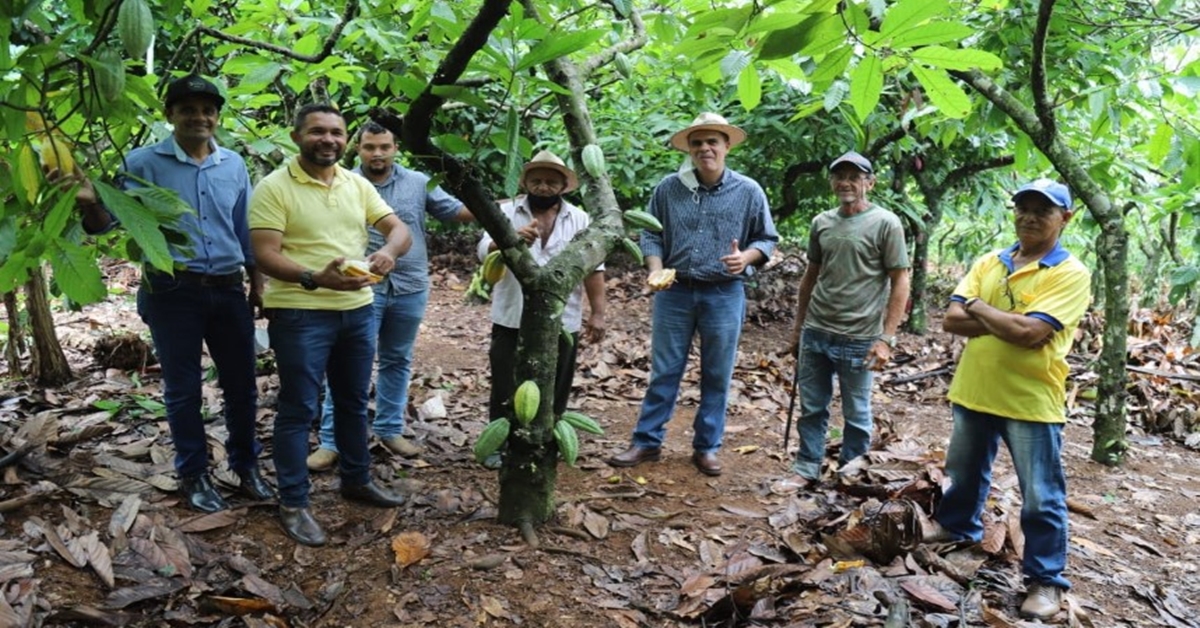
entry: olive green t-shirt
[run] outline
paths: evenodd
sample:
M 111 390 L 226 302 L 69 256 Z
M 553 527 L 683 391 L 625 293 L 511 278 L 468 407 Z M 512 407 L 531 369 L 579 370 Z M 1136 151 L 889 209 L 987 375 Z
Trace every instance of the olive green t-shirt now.
M 910 266 L 902 224 L 894 213 L 873 204 L 867 210 L 849 217 L 841 215 L 838 209 L 828 210 L 818 215 L 812 222 L 808 251 L 809 261 L 820 265 L 820 271 L 805 319 L 805 326 L 856 338 L 867 339 L 876 337 L 882 333 L 884 313 L 890 290 L 889 271 Z

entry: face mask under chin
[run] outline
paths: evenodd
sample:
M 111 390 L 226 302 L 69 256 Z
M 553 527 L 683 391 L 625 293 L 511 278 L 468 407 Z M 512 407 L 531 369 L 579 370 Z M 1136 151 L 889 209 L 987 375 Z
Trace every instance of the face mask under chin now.
M 530 207 L 535 210 L 543 210 L 551 208 L 561 201 L 561 195 L 543 196 L 530 193 L 527 196 L 527 200 Z

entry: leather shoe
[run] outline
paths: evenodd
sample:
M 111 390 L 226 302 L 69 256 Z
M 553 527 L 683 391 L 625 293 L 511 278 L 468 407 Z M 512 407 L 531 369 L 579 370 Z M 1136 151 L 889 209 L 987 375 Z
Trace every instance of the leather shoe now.
M 279 514 L 282 527 L 288 536 L 299 543 L 309 546 L 323 546 L 326 542 L 326 536 L 319 524 L 313 517 L 309 508 L 292 508 L 280 505 Z
M 242 492 L 251 498 L 262 501 L 272 501 L 277 499 L 276 493 L 269 483 L 263 478 L 258 467 L 256 466 L 244 471 L 236 473 L 240 479 L 240 487 Z
M 381 488 L 371 481 L 366 484 L 355 486 L 342 485 L 341 494 L 344 498 L 374 506 L 384 508 L 402 506 L 406 501 L 404 496 Z
M 661 448 L 657 447 L 653 448 L 649 448 L 636 446 L 631 446 L 630 448 L 619 454 L 612 456 L 606 460 L 607 464 L 614 467 L 634 467 L 644 462 L 657 461 L 661 458 Z
M 1061 610 L 1063 589 L 1052 585 L 1038 583 L 1030 586 L 1026 597 L 1020 608 L 1021 616 L 1042 620 L 1047 620 L 1055 616 Z
M 717 457 L 716 452 L 708 452 L 706 453 L 694 452 L 692 458 L 693 463 L 700 472 L 709 476 L 719 476 L 722 472 L 722 466 Z
M 192 509 L 206 513 L 212 513 L 228 509 L 228 505 L 214 487 L 210 478 L 207 473 L 195 476 L 182 478 L 180 482 L 180 491 Z

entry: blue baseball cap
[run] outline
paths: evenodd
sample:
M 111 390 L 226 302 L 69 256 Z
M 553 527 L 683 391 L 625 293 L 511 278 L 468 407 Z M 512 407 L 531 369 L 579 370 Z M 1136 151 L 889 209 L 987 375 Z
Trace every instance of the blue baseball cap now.
M 1022 194 L 1031 193 L 1037 193 L 1044 197 L 1057 206 L 1070 210 L 1072 206 L 1072 199 L 1068 187 L 1049 179 L 1042 178 L 1023 185 L 1011 197 L 1015 203 Z
M 871 162 L 862 155 L 854 151 L 849 151 L 836 159 L 830 164 L 829 171 L 832 172 L 839 166 L 843 164 L 850 164 L 866 174 L 873 174 L 873 168 Z

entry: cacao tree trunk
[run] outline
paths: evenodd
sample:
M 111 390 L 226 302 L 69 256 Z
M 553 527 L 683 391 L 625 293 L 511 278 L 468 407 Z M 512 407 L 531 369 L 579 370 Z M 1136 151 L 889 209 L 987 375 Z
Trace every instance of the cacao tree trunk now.
M 1099 377 L 1096 415 L 1093 427 L 1092 459 L 1103 464 L 1112 465 L 1120 464 L 1128 447 L 1125 437 L 1126 428 L 1127 378 L 1126 366 L 1127 324 L 1130 309 L 1128 289 L 1128 239 L 1122 215 L 1111 211 L 1099 221 L 1101 230 L 1096 249 L 1106 253 L 1097 256 L 1103 287 L 1105 322 L 1103 333 L 1103 343 L 1097 368 Z
M 31 270 L 31 277 L 25 285 L 27 310 L 33 343 L 32 348 L 31 373 L 37 383 L 44 386 L 59 386 L 68 383 L 72 378 L 72 374 L 56 334 L 49 303 L 46 283 L 43 270 L 39 267 Z
M 8 371 L 9 376 L 14 378 L 23 377 L 25 373 L 21 364 L 21 355 L 25 346 L 25 342 L 21 320 L 15 292 L 6 292 L 4 296 L 4 302 L 8 324 L 5 352 L 6 360 L 9 366 Z

